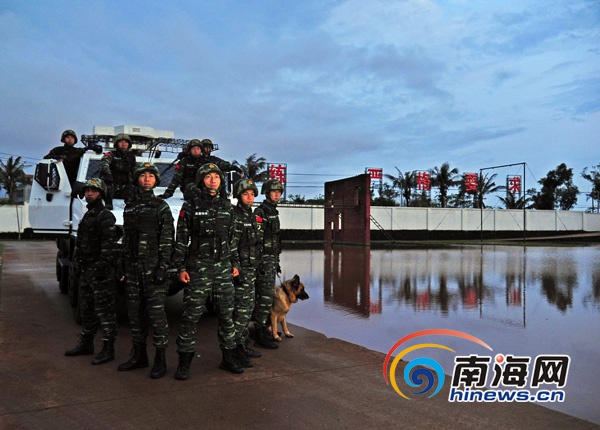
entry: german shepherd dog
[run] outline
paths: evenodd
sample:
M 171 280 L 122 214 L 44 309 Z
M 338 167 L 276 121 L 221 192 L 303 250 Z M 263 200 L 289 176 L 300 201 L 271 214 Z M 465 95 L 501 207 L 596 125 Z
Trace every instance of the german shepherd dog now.
M 280 285 L 276 285 L 273 303 L 270 312 L 270 326 L 267 328 L 273 333 L 273 337 L 277 342 L 282 340 L 277 330 L 278 323 L 281 323 L 283 332 L 287 338 L 295 337 L 288 329 L 286 322 L 286 314 L 290 311 L 291 305 L 299 300 L 305 300 L 310 297 L 305 291 L 305 287 L 296 273 L 292 279 L 284 281 Z

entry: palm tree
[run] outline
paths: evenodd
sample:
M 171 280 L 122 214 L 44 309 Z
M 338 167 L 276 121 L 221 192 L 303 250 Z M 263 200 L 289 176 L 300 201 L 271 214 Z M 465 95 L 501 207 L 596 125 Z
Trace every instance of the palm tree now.
M 267 163 L 265 157 L 257 157 L 256 152 L 246 158 L 244 165 L 234 160 L 233 164 L 239 167 L 243 170 L 245 177 L 252 179 L 256 182 L 259 183 L 265 182 L 268 178 L 268 172 L 266 169 Z
M 21 162 L 21 158 L 20 156 L 15 159 L 11 156 L 10 156 L 5 164 L 4 161 L 0 160 L 0 184 L 7 192 L 9 200 L 13 201 L 13 194 L 16 189 L 17 185 L 25 180 L 25 172 L 24 174 L 25 163 Z
M 527 195 L 523 195 L 517 199 L 515 193 L 511 192 L 512 191 L 507 191 L 506 197 L 498 197 L 504 204 L 506 209 L 523 209 L 526 204 L 531 200 Z
M 436 167 L 430 170 L 431 180 L 432 185 L 439 187 L 439 194 L 438 198 L 441 206 L 443 208 L 447 207 L 447 197 L 449 188 L 458 184 L 460 182 L 456 180 L 459 173 L 457 168 L 450 169 L 449 163 L 445 161 L 440 168 Z
M 485 202 L 484 202 L 486 195 L 502 190 L 506 188 L 505 186 L 497 186 L 494 181 L 497 174 L 494 174 L 490 176 L 486 174 L 485 176 L 480 173 L 478 179 L 478 186 L 477 191 L 475 195 L 473 207 L 476 208 L 486 208 Z
M 412 195 L 412 191 L 417 187 L 417 180 L 415 172 L 410 171 L 403 173 L 396 167 L 395 167 L 398 173 L 398 176 L 387 174 L 385 176 L 392 181 L 392 186 L 397 187 L 400 191 L 400 193 L 404 199 L 406 207 L 410 206 L 411 199 Z

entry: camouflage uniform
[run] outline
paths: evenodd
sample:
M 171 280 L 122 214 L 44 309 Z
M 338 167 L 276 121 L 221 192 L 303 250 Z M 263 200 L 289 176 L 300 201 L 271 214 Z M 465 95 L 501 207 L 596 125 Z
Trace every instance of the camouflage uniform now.
M 233 320 L 234 294 L 232 267 L 238 267 L 237 256 L 237 248 L 234 235 L 233 209 L 229 201 L 221 199 L 218 194 L 211 196 L 205 188 L 200 189 L 196 188 L 182 206 L 177 225 L 176 242 L 173 260 L 179 274 L 187 271 L 191 280 L 184 286 L 183 309 L 177 343 L 181 363 L 176 374 L 176 379 L 187 379 L 187 374 L 194 351 L 197 323 L 205 309 L 206 302 L 212 290 L 219 319 L 218 328 L 218 339 L 225 358 L 220 367 L 238 374 L 244 370 L 235 366 L 230 366 L 229 359 L 233 354 L 236 346 Z M 206 171 L 219 173 L 222 181 L 223 174 L 215 165 L 211 164 L 202 167 L 197 174 L 197 183 L 202 183 Z
M 196 175 L 199 168 L 206 162 L 201 155 L 193 156 L 190 152 L 192 147 L 197 146 L 201 148 L 202 144 L 198 139 L 192 139 L 187 146 L 188 155 L 185 156 L 177 163 L 173 177 L 169 185 L 161 197 L 164 198 L 170 198 L 174 193 L 179 185 L 183 193 L 184 192 L 188 184 L 194 184 L 196 179 Z
M 76 179 L 82 155 L 87 151 L 87 148 L 77 148 L 72 145 L 64 144 L 63 146 L 59 146 L 52 149 L 50 151 L 43 159 L 56 159 L 54 160 L 62 159 L 70 184 L 74 183 Z M 65 137 L 72 136 L 75 138 L 75 145 L 77 142 L 77 136 L 73 130 L 66 130 L 62 133 L 61 142 L 65 143 Z
M 263 233 L 263 250 L 259 269 L 256 281 L 256 301 L 252 319 L 255 323 L 254 325 L 257 336 L 257 345 L 273 349 L 278 346 L 271 341 L 266 328 L 270 310 L 273 302 L 275 281 L 276 275 L 279 270 L 279 258 L 281 250 L 280 223 L 276 204 L 266 199 L 255 209 L 254 213 Z M 274 180 L 269 180 L 263 184 L 262 194 L 268 195 L 270 191 L 268 185 L 272 183 L 276 184 L 274 189 L 283 189 L 280 183 Z
M 87 344 L 87 351 L 83 354 L 93 353 L 93 339 L 99 326 L 103 329 L 104 349 L 91 363 L 100 364 L 114 359 L 114 349 L 113 345 L 117 335 L 117 323 L 115 309 L 116 284 L 114 278 L 114 257 L 118 247 L 117 243 L 118 237 L 115 225 L 115 217 L 104 205 L 102 201 L 106 191 L 105 186 L 100 179 L 92 179 L 86 182 L 82 190 L 82 195 L 87 188 L 98 189 L 101 193 L 101 197 L 87 204 L 87 210 L 78 226 L 76 245 L 76 260 L 79 272 L 79 304 L 83 328 L 81 334 L 82 341 Z M 81 350 L 66 351 L 66 355 L 80 355 Z
M 121 134 L 116 136 L 114 141 L 116 150 L 104 154 L 100 162 L 99 169 L 101 177 L 109 187 L 107 199 L 107 206 L 112 207 L 112 198 L 125 198 L 126 191 L 133 182 L 133 177 L 136 167 L 136 158 L 134 153 L 129 150 L 132 144 L 130 138 L 125 134 Z M 127 141 L 129 146 L 128 150 L 123 151 L 116 146 L 121 141 Z
M 257 220 L 251 209 L 242 203 L 240 197 L 241 191 L 236 190 L 235 193 L 239 203 L 234 207 L 235 235 L 238 246 L 239 264 L 238 269 L 240 273 L 239 278 L 234 278 L 235 294 L 234 322 L 236 335 L 236 344 L 245 345 L 248 338 L 248 324 L 251 318 L 255 303 L 255 283 L 259 262 L 260 264 L 263 237 Z M 242 183 L 247 182 L 254 183 L 250 180 L 241 180 L 236 183 L 236 188 Z M 254 187 L 257 195 L 259 191 Z
M 161 378 L 166 371 L 165 352 L 168 342 L 168 324 L 164 307 L 168 287 L 165 282 L 165 272 L 169 266 L 173 245 L 174 226 L 170 207 L 167 203 L 155 196 L 153 190 L 145 191 L 139 188 L 132 192 L 127 201 L 123 217 L 124 237 L 123 241 L 124 253 L 123 264 L 125 272 L 128 315 L 132 332 L 133 352 L 129 361 L 120 365 L 118 370 L 129 370 L 149 366 L 146 350 L 146 340 L 148 333 L 148 319 L 153 331 L 153 343 L 156 348 L 155 362 L 150 377 Z M 137 169 L 134 178 L 134 183 L 145 170 L 153 173 L 157 179 L 155 187 L 160 184 L 160 177 L 157 168 L 148 162 Z

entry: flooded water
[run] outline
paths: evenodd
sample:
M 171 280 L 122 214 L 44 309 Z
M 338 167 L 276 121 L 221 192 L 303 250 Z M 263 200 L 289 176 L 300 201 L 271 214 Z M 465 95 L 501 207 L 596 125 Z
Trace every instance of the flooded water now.
M 571 361 L 566 385 L 564 402 L 544 403 L 539 404 L 600 424 L 600 378 L 597 371 L 600 354 L 600 246 L 564 247 L 472 246 L 446 249 L 372 250 L 355 247 L 337 247 L 327 250 L 286 250 L 282 255 L 283 280 L 298 273 L 311 298 L 293 306 L 288 317 L 289 322 L 381 352 L 387 353 L 399 339 L 416 331 L 428 329 L 450 329 L 465 332 L 482 340 L 493 348 L 491 352 L 460 339 L 440 336 L 433 340 L 455 349 L 456 354 L 437 349 L 427 350 L 427 355 L 441 363 L 446 375 L 452 375 L 455 355 L 507 355 L 532 357 L 531 364 L 537 355 L 569 355 Z

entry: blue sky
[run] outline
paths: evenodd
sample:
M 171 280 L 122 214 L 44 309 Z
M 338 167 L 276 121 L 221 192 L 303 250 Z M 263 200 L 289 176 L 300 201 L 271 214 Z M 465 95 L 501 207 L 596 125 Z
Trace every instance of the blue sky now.
M 88 135 L 94 125 L 142 125 L 174 131 L 177 138 L 210 138 L 222 148 L 215 154 L 229 160 L 242 160 L 254 152 L 272 162 L 288 163 L 290 194 L 321 195 L 323 181 L 364 173 L 365 167 L 382 167 L 385 173 L 428 169 L 448 162 L 462 172 L 478 172 L 480 168 L 503 164 L 528 162 L 527 187 L 540 187 L 534 182 L 562 162 L 573 168 L 581 191 L 589 191 L 589 183 L 579 177 L 582 169 L 600 163 L 600 2 L 582 0 L 534 1 L 428 1 L 424 0 L 274 1 L 149 2 L 139 1 L 3 1 L 0 5 L 0 154 L 24 155 L 31 164 L 59 142 L 61 132 L 68 127 Z M 519 174 L 518 167 L 497 171 L 499 184 L 507 174 Z M 577 206 L 582 209 L 590 205 L 582 195 Z

